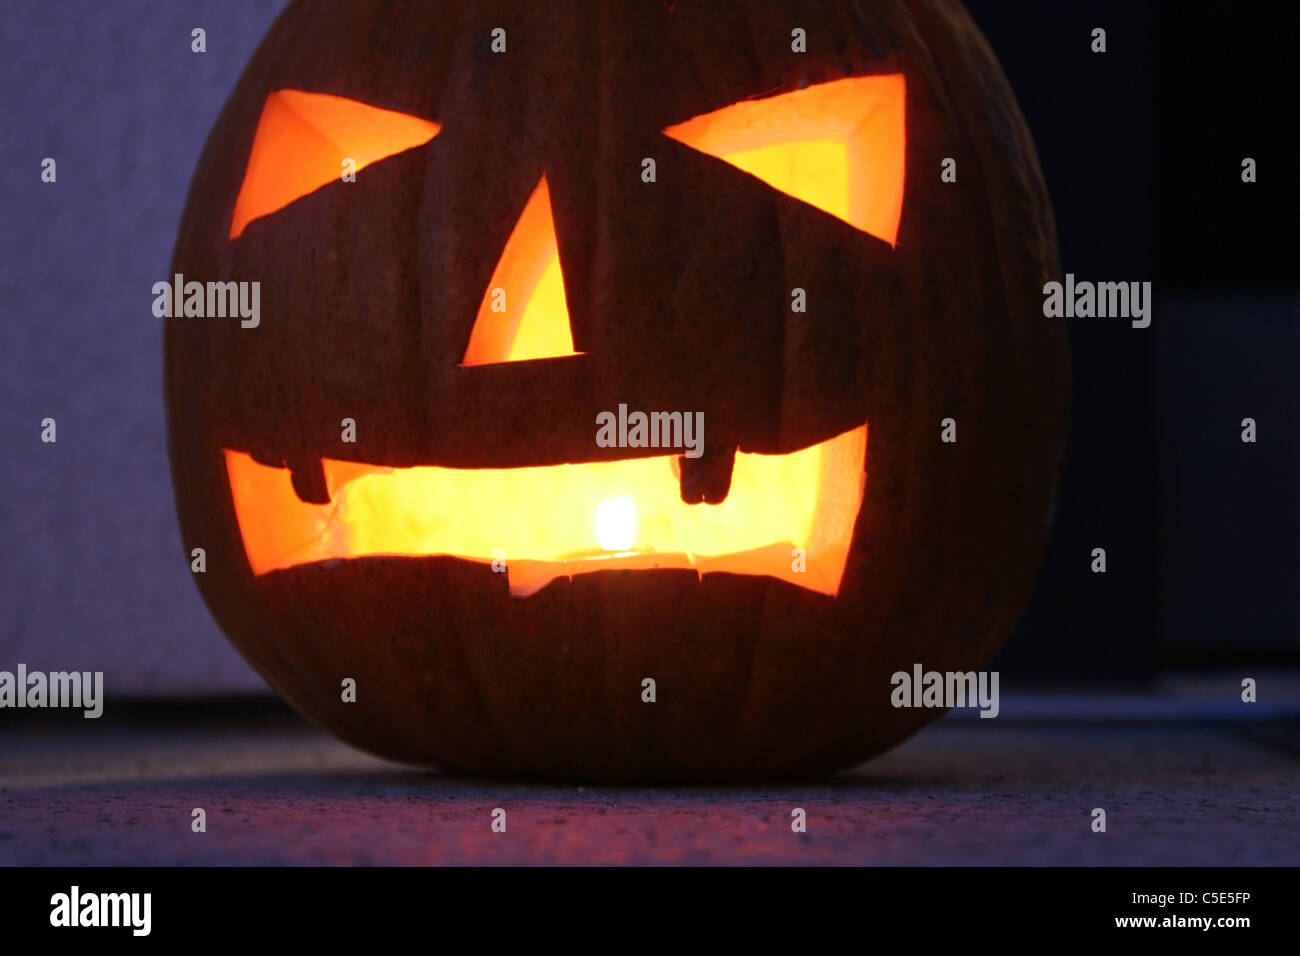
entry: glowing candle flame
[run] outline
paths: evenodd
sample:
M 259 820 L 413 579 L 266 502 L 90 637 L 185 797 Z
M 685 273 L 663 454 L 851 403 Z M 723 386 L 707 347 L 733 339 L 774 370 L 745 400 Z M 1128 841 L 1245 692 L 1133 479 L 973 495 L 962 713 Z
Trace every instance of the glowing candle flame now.
M 609 551 L 625 551 L 631 548 L 635 540 L 637 528 L 637 513 L 635 504 L 630 497 L 625 496 L 606 500 L 601 503 L 596 512 L 595 525 L 596 536 L 602 548 Z

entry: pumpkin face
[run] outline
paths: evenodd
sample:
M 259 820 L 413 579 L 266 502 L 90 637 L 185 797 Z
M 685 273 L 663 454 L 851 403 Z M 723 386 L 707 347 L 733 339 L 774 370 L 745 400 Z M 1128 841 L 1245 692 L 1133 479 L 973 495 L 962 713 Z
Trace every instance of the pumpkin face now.
M 514 5 L 292 4 L 272 28 L 223 111 L 198 165 L 172 268 L 197 281 L 260 281 L 261 322 L 255 329 L 213 318 L 168 318 L 166 339 L 170 450 L 184 543 L 209 555 L 198 585 L 231 640 L 287 700 L 349 741 L 388 756 L 485 772 L 613 780 L 730 779 L 835 769 L 889 747 L 942 711 L 893 709 L 889 676 L 897 670 L 976 670 L 989 660 L 1023 608 L 1046 537 L 1065 426 L 1065 345 L 1061 322 L 1041 317 L 1041 286 L 1056 273 L 1054 226 L 1030 139 L 997 64 L 965 14 L 949 3 L 833 5 L 792 15 L 776 2 L 739 11 L 646 2 L 549 11 Z M 958 182 L 940 181 L 943 158 L 957 158 Z M 957 420 L 958 442 L 939 440 L 945 417 Z

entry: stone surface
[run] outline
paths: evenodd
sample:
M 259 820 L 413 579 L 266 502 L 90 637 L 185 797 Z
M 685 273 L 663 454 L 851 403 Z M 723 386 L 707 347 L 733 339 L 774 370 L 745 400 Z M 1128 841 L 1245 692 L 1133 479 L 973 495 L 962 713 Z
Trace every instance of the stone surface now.
M 116 865 L 121 864 L 945 864 L 1293 865 L 1300 862 L 1300 737 L 1294 722 L 987 721 L 950 716 L 886 756 L 835 779 L 761 787 L 601 788 L 457 778 L 386 763 L 354 751 L 290 717 L 272 716 L 259 721 L 199 724 L 160 721 L 94 726 L 92 721 L 0 730 L 0 864 Z M 1089 827 L 1094 806 L 1108 810 L 1108 832 L 1096 835 Z M 807 812 L 807 834 L 791 833 L 791 811 L 798 806 Z M 491 813 L 497 806 L 507 811 L 507 833 L 491 833 Z M 191 810 L 207 811 L 207 833 L 190 832 Z

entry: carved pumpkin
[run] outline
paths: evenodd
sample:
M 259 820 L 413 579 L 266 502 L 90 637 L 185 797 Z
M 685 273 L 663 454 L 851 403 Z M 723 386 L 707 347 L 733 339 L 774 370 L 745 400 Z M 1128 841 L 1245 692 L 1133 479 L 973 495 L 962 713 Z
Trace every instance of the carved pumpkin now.
M 903 669 L 971 670 L 987 664 L 1025 605 L 1049 526 L 1064 432 L 1066 357 L 1062 323 L 1042 317 L 1040 289 L 1057 271 L 1053 220 L 1030 137 L 996 61 L 963 10 L 949 2 L 723 5 L 645 1 L 551 9 L 548 4 L 291 4 L 269 32 L 218 120 L 196 171 L 172 264 L 187 279 L 261 282 L 261 324 L 189 316 L 166 320 L 166 371 L 171 459 L 184 544 L 208 554 L 198 585 L 219 623 L 248 660 L 296 707 L 354 744 L 397 759 L 496 774 L 535 774 L 606 780 L 729 779 L 834 770 L 881 752 L 942 712 L 892 708 L 890 674 Z M 597 442 L 598 417 L 621 409 L 703 419 L 702 455 L 629 439 L 613 448 Z M 952 417 L 958 441 L 940 441 L 940 420 Z M 957 183 L 939 176 L 946 157 L 957 159 Z

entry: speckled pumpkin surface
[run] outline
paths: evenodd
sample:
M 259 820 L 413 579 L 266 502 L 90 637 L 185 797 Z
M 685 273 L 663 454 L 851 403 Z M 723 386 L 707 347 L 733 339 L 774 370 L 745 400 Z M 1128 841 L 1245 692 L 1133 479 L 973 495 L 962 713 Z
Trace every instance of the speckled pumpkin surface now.
M 186 552 L 203 547 L 207 569 L 194 577 L 218 622 L 250 663 L 292 704 L 351 743 L 389 757 L 485 773 L 617 781 L 724 780 L 834 771 L 886 750 L 943 712 L 890 706 L 892 672 L 972 670 L 989 662 L 1025 607 L 1048 534 L 1066 432 L 1067 361 L 1064 322 L 1042 317 L 1042 284 L 1057 275 L 1055 225 L 1029 133 L 994 56 L 959 4 L 938 1 L 718 4 L 641 1 L 585 4 L 293 2 L 270 30 L 215 124 L 196 171 L 171 265 L 188 280 L 260 282 L 260 324 L 186 315 L 166 319 L 166 393 L 174 486 Z M 505 574 L 481 550 L 337 542 L 324 523 L 300 562 L 253 544 L 278 520 L 362 521 L 360 502 L 339 491 L 352 473 L 400 479 L 383 503 L 449 522 L 476 515 L 508 536 L 556 520 L 562 534 L 589 534 L 588 520 L 570 523 L 546 495 L 531 500 L 507 471 L 663 457 L 663 450 L 598 446 L 595 416 L 620 406 L 704 414 L 704 457 L 662 461 L 664 480 L 689 521 L 744 501 L 743 470 L 865 429 L 865 453 L 830 476 L 859 490 L 833 560 L 822 533 L 794 543 L 755 505 L 739 521 L 736 540 L 784 549 L 787 573 L 757 573 L 754 554 L 685 563 L 665 545 L 661 565 L 594 544 L 576 573 L 533 573 L 551 557 L 502 546 Z M 550 224 L 560 267 L 571 348 L 551 356 L 469 363 L 467 350 L 510 245 L 530 209 Z M 336 124 L 343 157 L 362 151 L 357 115 L 418 143 L 363 160 L 353 183 L 336 174 L 234 223 L 254 179 L 308 168 L 312 145 L 258 145 L 274 102 L 299 103 L 308 126 Z M 825 138 L 816 117 L 839 110 L 858 124 L 844 135 L 848 205 L 837 211 L 799 197 L 808 177 L 774 183 L 742 168 L 745 132 L 770 118 L 775 138 Z M 893 77 L 904 136 L 882 145 L 857 87 L 832 83 Z M 292 489 L 293 500 L 259 506 L 231 462 Z M 825 458 L 817 481 L 789 481 L 771 502 L 827 495 Z M 885 233 L 881 189 L 902 187 L 894 236 Z M 735 119 L 730 153 L 721 147 L 708 117 Z M 818 588 L 800 583 L 791 545 L 800 545 Z M 886 184 L 889 149 L 897 151 L 899 183 Z M 957 442 L 940 441 L 942 419 L 955 419 Z M 941 180 L 943 159 L 956 159 L 957 182 Z M 313 119 L 310 103 L 342 104 Z

